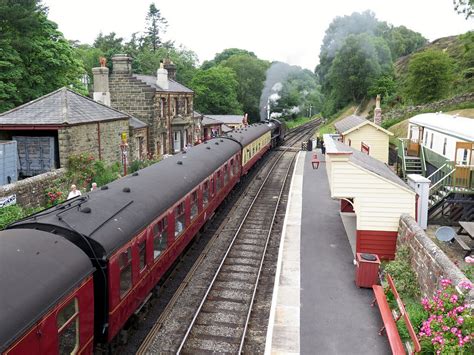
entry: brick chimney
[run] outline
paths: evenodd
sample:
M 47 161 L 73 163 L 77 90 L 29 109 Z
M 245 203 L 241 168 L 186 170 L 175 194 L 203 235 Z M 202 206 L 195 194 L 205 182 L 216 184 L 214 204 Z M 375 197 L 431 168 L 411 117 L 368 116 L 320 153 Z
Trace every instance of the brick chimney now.
M 376 106 L 374 112 L 374 123 L 380 126 L 382 122 L 382 111 L 380 105 L 380 100 L 381 98 L 379 93 L 376 98 Z
M 169 79 L 176 80 L 176 66 L 169 58 L 164 60 L 164 70 L 165 68 L 168 72 L 168 75 Z
M 112 57 L 112 62 L 113 64 L 112 69 L 112 73 L 115 74 L 127 74 L 131 75 L 132 73 L 132 58 L 130 57 L 126 54 L 117 54 Z
M 157 71 L 157 75 L 156 84 L 161 88 L 165 90 L 166 90 L 169 88 L 168 79 L 168 72 L 165 68 L 164 70 L 164 65 L 161 61 L 160 66 L 160 67 Z
M 93 78 L 93 88 L 94 90 L 93 95 L 93 99 L 98 102 L 110 106 L 110 102 L 109 79 L 109 69 L 105 65 L 106 63 L 105 58 L 100 58 L 101 67 L 92 68 Z

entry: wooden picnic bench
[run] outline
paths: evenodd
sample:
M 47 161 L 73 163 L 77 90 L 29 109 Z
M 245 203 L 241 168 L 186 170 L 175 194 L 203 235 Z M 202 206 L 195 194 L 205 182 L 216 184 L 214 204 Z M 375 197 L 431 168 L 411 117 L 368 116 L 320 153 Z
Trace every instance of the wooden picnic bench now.
M 457 234 L 462 235 L 467 235 L 471 239 L 471 243 L 473 239 L 474 241 L 474 222 L 460 221 L 459 224 L 460 226 L 458 230 Z M 457 235 L 455 233 L 454 238 L 454 240 L 460 245 L 462 249 L 466 252 L 464 257 L 465 257 L 469 256 L 472 252 L 474 248 L 466 244 L 466 242 L 461 238 Z
M 409 348 L 409 353 L 414 354 L 421 351 L 421 346 L 409 318 L 404 305 L 399 295 L 391 276 L 387 272 L 386 276 L 386 280 L 388 284 L 388 291 L 392 292 L 397 304 L 397 311 L 395 317 L 393 314 L 386 297 L 386 293 L 383 287 L 379 285 L 373 285 L 372 288 L 373 289 L 375 298 L 371 305 L 373 306 L 377 303 L 384 325 L 379 331 L 379 335 L 386 334 L 393 354 L 406 354 L 405 348 L 403 344 L 397 328 L 397 322 L 401 319 L 403 319 L 413 344 L 413 349 Z
M 312 156 L 311 163 L 314 170 L 316 165 L 316 169 L 320 168 L 319 167 L 320 162 L 318 158 L 316 153 L 315 152 Z

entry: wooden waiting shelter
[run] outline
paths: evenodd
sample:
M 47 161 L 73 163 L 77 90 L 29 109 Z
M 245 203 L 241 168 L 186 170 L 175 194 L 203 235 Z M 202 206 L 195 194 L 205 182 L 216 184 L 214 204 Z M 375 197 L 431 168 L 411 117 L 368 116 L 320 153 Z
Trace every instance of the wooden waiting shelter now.
M 416 201 L 416 193 L 385 164 L 374 158 L 333 139 L 333 135 L 325 134 L 324 139 L 326 150 L 326 166 L 332 199 L 341 199 L 341 211 L 353 212 L 356 220 L 355 227 L 355 252 L 373 253 L 384 259 L 391 259 L 395 257 L 397 233 L 400 215 L 406 213 L 415 217 Z

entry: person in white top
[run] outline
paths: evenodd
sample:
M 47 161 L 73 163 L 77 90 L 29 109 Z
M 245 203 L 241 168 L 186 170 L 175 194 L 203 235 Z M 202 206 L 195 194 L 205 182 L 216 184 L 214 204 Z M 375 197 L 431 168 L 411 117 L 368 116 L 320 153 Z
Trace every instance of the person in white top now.
M 93 182 L 92 185 L 91 189 L 89 190 L 92 191 L 93 191 L 97 189 L 97 183 Z
M 80 190 L 77 189 L 76 185 L 72 184 L 74 185 L 71 185 L 71 191 L 69 193 L 67 198 L 68 200 L 74 198 L 78 196 L 81 196 L 81 194 Z

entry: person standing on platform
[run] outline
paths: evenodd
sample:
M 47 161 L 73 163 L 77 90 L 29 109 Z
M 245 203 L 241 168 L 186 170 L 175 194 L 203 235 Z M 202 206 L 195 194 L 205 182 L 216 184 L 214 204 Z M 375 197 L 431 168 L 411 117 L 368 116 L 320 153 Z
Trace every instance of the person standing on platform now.
M 81 194 L 80 190 L 77 189 L 76 185 L 72 184 L 74 185 L 71 185 L 71 190 L 68 195 L 67 200 L 80 196 L 81 196 Z
M 321 151 L 324 156 L 326 149 L 324 141 L 322 141 L 321 147 Z

